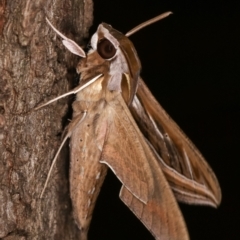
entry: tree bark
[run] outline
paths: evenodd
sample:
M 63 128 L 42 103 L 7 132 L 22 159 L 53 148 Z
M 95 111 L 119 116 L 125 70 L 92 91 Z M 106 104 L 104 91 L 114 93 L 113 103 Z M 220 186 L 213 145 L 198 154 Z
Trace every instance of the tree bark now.
M 81 45 L 83 44 L 83 38 L 88 36 L 88 30 L 92 22 L 93 5 L 91 0 L 18 0 L 14 1 L 0 0 L 0 238 L 9 240 L 42 239 L 78 239 L 78 231 L 73 221 L 72 217 L 68 186 L 68 159 L 66 151 L 59 157 L 42 200 L 39 197 L 53 158 L 60 144 L 62 131 L 64 127 L 63 120 L 67 113 L 69 103 L 68 99 L 63 99 L 37 111 L 32 111 L 38 104 L 51 99 L 68 91 L 78 59 L 65 50 L 59 39 L 46 22 L 45 17 L 48 17 L 53 24 L 68 37 L 73 39 Z

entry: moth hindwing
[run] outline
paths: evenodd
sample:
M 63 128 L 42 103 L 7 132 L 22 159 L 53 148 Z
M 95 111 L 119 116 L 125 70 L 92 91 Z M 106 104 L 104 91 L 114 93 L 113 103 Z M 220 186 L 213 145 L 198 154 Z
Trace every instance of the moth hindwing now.
M 70 137 L 70 194 L 72 201 L 74 218 L 81 232 L 82 239 L 87 239 L 87 234 L 96 200 L 109 167 L 121 182 L 122 186 L 120 193 L 120 198 L 149 230 L 156 239 L 166 240 L 175 239 L 184 240 L 189 238 L 186 226 L 176 200 L 191 204 L 209 205 L 214 207 L 218 206 L 221 200 L 221 191 L 217 180 L 212 170 L 196 148 L 175 123 L 167 114 L 156 100 L 140 77 L 141 65 L 135 49 L 128 37 L 104 23 L 100 24 L 96 32 L 91 39 L 91 48 L 87 54 L 73 41 L 69 39 L 61 33 L 47 20 L 51 27 L 63 40 L 63 44 L 73 53 L 78 55 L 82 58 L 77 67 L 77 72 L 81 74 L 80 85 L 73 90 L 36 108 L 37 109 L 70 94 L 76 94 L 76 99 L 73 104 L 73 118 L 67 129 L 67 133 L 53 161 L 51 169 L 66 139 Z M 129 32 L 128 36 L 145 25 L 154 22 L 156 18 L 140 25 Z M 51 172 L 50 170 L 44 187 L 44 191 Z M 165 13 L 165 17 L 171 13 Z M 161 14 L 158 19 L 163 18 Z

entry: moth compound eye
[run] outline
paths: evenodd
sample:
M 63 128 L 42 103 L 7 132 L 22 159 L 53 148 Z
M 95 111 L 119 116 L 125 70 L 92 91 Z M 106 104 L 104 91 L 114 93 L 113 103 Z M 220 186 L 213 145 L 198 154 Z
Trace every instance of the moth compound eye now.
M 116 53 L 116 48 L 114 46 L 108 39 L 104 38 L 105 39 L 101 39 L 98 43 L 97 46 L 97 50 L 100 56 L 104 59 L 109 59 L 113 57 Z

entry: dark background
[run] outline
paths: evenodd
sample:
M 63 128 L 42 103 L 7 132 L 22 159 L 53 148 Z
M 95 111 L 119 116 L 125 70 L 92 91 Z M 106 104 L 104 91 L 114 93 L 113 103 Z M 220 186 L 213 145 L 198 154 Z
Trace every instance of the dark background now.
M 161 13 L 171 10 L 175 13 L 169 17 L 142 30 L 131 37 L 142 63 L 142 77 L 158 100 L 165 109 L 195 144 L 206 158 L 218 177 L 222 190 L 223 197 L 221 205 L 217 210 L 209 207 L 180 205 L 192 240 L 213 239 L 240 239 L 239 182 L 240 143 L 239 139 L 240 121 L 240 46 L 240 1 L 196 1 L 130 0 L 95 0 L 94 15 L 94 25 L 91 30 L 91 34 L 95 31 L 99 23 L 104 22 L 108 23 L 121 32 L 125 33 L 140 23 Z M 110 170 L 98 200 L 90 230 L 89 240 L 125 239 L 142 240 L 154 239 L 142 224 L 121 201 L 118 196 L 121 185 Z

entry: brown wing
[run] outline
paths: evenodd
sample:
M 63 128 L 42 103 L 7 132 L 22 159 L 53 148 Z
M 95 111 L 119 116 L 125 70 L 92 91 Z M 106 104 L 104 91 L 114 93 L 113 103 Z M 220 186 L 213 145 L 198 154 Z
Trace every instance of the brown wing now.
M 101 162 L 107 164 L 113 171 L 123 184 L 120 195 L 122 200 L 135 214 L 157 239 L 166 240 L 172 240 L 176 239 L 183 240 L 188 239 L 188 235 L 184 221 L 173 194 L 152 151 L 146 142 L 142 134 L 139 130 L 120 94 L 115 100 L 111 102 L 111 105 L 107 111 L 111 113 L 111 117 L 108 121 L 108 132 L 104 144 L 102 152 Z
M 145 137 L 150 147 L 154 153 L 177 199 L 183 202 L 193 204 L 201 204 L 210 205 L 216 207 L 221 202 L 221 191 L 216 177 L 210 167 L 197 149 L 164 110 L 153 96 L 145 84 L 142 79 L 140 79 L 137 93 L 130 108 L 134 118 Z

